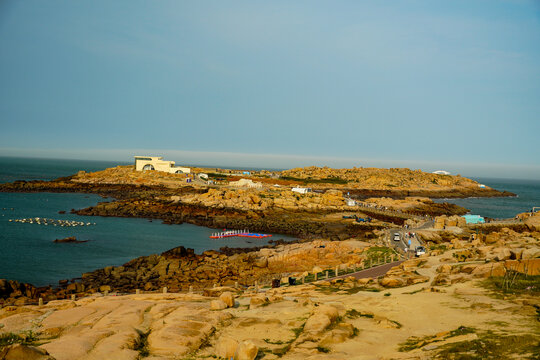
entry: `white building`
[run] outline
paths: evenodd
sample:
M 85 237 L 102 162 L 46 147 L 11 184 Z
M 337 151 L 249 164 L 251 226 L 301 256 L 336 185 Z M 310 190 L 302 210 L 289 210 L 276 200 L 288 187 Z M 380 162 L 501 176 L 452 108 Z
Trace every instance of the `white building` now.
M 141 156 L 134 156 L 135 160 L 135 170 L 140 171 L 149 170 L 153 170 L 165 172 L 170 173 L 183 173 L 187 174 L 191 172 L 190 168 L 175 166 L 175 161 L 163 161 L 163 157 Z
M 295 192 L 302 194 L 305 194 L 313 191 L 312 190 L 311 188 L 294 187 L 293 186 L 292 191 Z
M 434 171 L 433 174 L 444 175 L 451 175 L 451 173 L 447 171 L 443 170 L 436 170 L 438 171 Z

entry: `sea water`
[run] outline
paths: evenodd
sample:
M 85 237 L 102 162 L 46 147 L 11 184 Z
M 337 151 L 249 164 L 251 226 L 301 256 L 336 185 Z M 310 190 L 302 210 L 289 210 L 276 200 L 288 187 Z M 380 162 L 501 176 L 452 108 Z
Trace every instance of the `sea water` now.
M 70 214 L 70 209 L 79 209 L 95 205 L 101 201 L 111 201 L 94 194 L 64 193 L 0 193 L 0 278 L 15 280 L 39 285 L 56 284 L 59 280 L 80 277 L 82 273 L 110 265 L 119 266 L 136 257 L 162 252 L 178 246 L 183 246 L 194 249 L 196 253 L 225 246 L 234 247 L 252 247 L 267 244 L 270 239 L 282 239 L 288 241 L 295 239 L 289 236 L 274 234 L 272 238 L 261 239 L 245 238 L 209 239 L 210 234 L 219 230 L 187 224 L 175 225 L 166 225 L 157 220 L 133 218 L 99 217 Z M 73 174 L 80 170 L 95 171 L 118 165 L 110 162 L 0 158 L 0 182 L 9 182 L 17 180 L 48 180 Z M 91 224 L 86 226 L 66 227 L 15 222 L 10 220 L 36 217 L 60 220 L 72 220 Z M 83 243 L 54 243 L 54 239 L 60 239 L 74 235 L 79 240 L 89 240 Z M 65 214 L 58 213 L 65 210 Z
M 437 202 L 446 202 L 453 203 L 468 209 L 474 214 L 495 219 L 512 218 L 517 214 L 529 211 L 534 207 L 540 206 L 540 180 L 503 179 L 481 178 L 471 178 L 480 183 L 501 191 L 506 190 L 517 195 L 513 197 L 477 198 L 453 199 L 438 199 Z

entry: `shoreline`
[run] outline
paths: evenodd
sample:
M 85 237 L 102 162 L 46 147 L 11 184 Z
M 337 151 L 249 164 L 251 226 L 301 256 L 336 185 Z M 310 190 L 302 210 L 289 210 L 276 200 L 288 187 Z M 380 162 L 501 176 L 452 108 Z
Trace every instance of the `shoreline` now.
M 8 183 L 0 183 L 0 192 L 25 193 L 41 192 L 64 193 L 93 193 L 103 196 L 118 198 L 126 197 L 126 193 L 133 191 L 140 193 L 160 191 L 162 192 L 178 194 L 186 191 L 205 192 L 200 188 L 196 188 L 191 186 L 187 186 L 176 188 L 171 188 L 156 185 L 105 183 L 99 184 L 76 182 L 70 182 L 73 175 L 68 177 L 60 178 L 51 181 L 33 180 L 28 181 L 24 180 L 18 180 Z M 394 190 L 372 189 L 336 188 L 340 191 L 350 193 L 351 197 L 357 199 L 361 200 L 372 197 L 388 197 L 394 199 L 403 199 L 409 197 L 425 197 L 434 200 L 448 199 L 487 198 L 519 197 L 519 195 L 513 193 L 505 190 L 502 191 L 494 189 L 474 189 L 467 188 L 451 190 Z M 327 191 L 335 188 L 322 188 L 317 190 Z

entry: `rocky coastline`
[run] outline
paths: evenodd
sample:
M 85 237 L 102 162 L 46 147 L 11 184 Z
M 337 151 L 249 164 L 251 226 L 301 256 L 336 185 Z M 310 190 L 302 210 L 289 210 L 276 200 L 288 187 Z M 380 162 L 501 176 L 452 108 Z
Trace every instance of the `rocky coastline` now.
M 96 216 L 134 217 L 160 219 L 167 224 L 180 224 L 184 222 L 214 228 L 229 228 L 233 229 L 248 228 L 254 231 L 277 233 L 298 236 L 303 238 L 324 237 L 332 239 L 343 239 L 361 235 L 372 230 L 381 229 L 384 225 L 370 224 L 354 224 L 338 220 L 332 221 L 323 221 L 320 216 L 325 213 L 285 212 L 263 212 L 223 208 L 214 208 L 197 205 L 186 204 L 170 201 L 149 200 L 145 201 L 127 201 L 102 202 L 91 207 L 74 211 L 78 215 Z M 379 216 L 382 219 L 404 223 L 404 218 Z
M 112 197 L 118 199 L 124 199 L 136 197 L 142 198 L 165 194 L 174 195 L 189 193 L 205 193 L 206 189 L 189 186 L 184 186 L 172 189 L 163 185 L 153 185 L 106 183 L 85 183 L 72 181 L 72 177 L 65 177 L 49 181 L 34 180 L 30 181 L 20 180 L 10 183 L 0 184 L 0 192 L 21 192 L 25 193 L 36 192 L 53 192 L 64 193 L 68 192 L 87 193 L 93 193 L 105 197 Z M 459 188 L 439 190 L 433 189 L 404 190 L 400 189 L 373 189 L 341 188 L 342 193 L 350 193 L 351 197 L 360 200 L 375 197 L 387 197 L 395 199 L 403 199 L 407 197 L 423 197 L 435 199 L 481 197 L 513 197 L 517 195 L 506 190 L 501 191 L 490 188 Z M 335 189 L 335 187 L 321 187 L 319 191 L 325 191 Z
M 501 191 L 490 188 L 454 188 L 456 189 L 442 190 L 387 190 L 365 189 L 344 189 L 343 191 L 350 193 L 352 197 L 362 200 L 372 197 L 387 197 L 395 199 L 403 199 L 407 197 L 425 197 L 433 199 L 455 199 L 477 197 L 515 197 L 515 194 L 505 190 Z

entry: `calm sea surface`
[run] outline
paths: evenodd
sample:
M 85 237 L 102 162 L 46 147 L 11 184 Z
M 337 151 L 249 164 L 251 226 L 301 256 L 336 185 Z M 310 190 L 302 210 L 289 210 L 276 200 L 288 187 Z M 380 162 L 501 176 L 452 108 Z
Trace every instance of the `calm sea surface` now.
M 471 213 L 493 218 L 508 218 L 513 217 L 519 213 L 530 211 L 533 207 L 540 206 L 540 180 L 500 179 L 476 178 L 472 179 L 498 190 L 506 190 L 518 195 L 515 197 L 485 198 L 447 199 L 441 199 L 436 202 L 447 202 L 459 205 L 471 210 Z
M 145 219 L 78 216 L 68 213 L 72 208 L 77 209 L 94 205 L 100 201 L 107 201 L 98 196 L 90 194 L 22 193 L 0 193 L 0 278 L 12 279 L 37 285 L 55 284 L 61 279 L 78 277 L 84 272 L 110 265 L 120 265 L 136 257 L 165 251 L 178 246 L 193 248 L 198 253 L 210 249 L 218 249 L 223 246 L 236 247 L 262 246 L 268 242 L 264 239 L 231 238 L 220 240 L 209 239 L 209 235 L 217 230 L 188 224 L 176 225 L 164 225 L 158 220 L 151 222 Z M 95 171 L 118 165 L 118 162 L 4 158 L 0 157 L 0 183 L 18 180 L 49 180 L 73 174 L 80 170 Z M 96 225 L 72 227 L 65 227 L 12 222 L 8 219 L 35 218 L 36 217 L 63 220 L 71 220 L 96 223 Z M 85 243 L 53 243 L 55 239 L 68 237 L 75 236 L 80 240 L 90 240 Z M 274 234 L 273 239 L 293 240 L 293 238 L 283 235 Z M 67 214 L 58 214 L 63 210 Z

